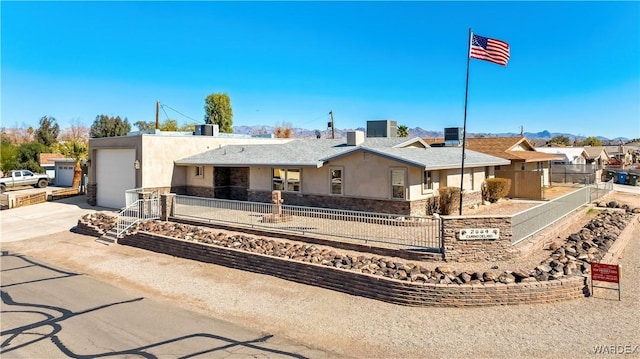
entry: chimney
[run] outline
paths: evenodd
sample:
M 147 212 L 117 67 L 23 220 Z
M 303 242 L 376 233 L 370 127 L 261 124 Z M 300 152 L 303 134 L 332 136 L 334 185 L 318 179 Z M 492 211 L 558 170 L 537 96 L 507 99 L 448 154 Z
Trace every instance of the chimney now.
M 348 132 L 347 133 L 347 145 L 350 146 L 357 146 L 361 145 L 364 141 L 364 132 L 362 131 L 350 131 Z

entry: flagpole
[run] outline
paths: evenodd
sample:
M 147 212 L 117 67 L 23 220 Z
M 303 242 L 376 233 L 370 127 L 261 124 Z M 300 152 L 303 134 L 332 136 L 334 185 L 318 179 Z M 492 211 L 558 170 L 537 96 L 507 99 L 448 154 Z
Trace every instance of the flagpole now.
M 468 92 L 469 75 L 470 59 L 470 54 L 472 34 L 472 30 L 473 29 L 469 28 L 469 37 L 467 53 L 467 65 L 466 76 L 465 99 L 464 111 L 463 134 L 462 150 L 461 173 L 460 198 L 459 209 L 459 215 L 462 215 L 463 199 L 464 172 L 465 155 L 466 139 L 466 126 L 467 114 Z

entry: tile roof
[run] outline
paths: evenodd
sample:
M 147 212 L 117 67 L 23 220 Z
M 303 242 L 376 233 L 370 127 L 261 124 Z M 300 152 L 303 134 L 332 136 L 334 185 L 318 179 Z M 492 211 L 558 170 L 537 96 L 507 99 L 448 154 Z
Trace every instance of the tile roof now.
M 40 165 L 54 165 L 54 163 L 53 159 L 60 158 L 64 158 L 66 157 L 61 154 L 57 153 L 40 153 L 39 157 Z
M 513 161 L 535 162 L 548 161 L 558 159 L 558 156 L 537 152 L 533 145 L 524 137 L 484 137 L 482 138 L 470 138 L 466 139 L 467 148 L 476 151 Z M 523 146 L 526 150 L 515 149 Z
M 461 160 L 461 148 L 449 147 L 431 148 L 405 147 L 413 144 L 424 143 L 418 138 L 411 139 L 403 138 L 367 138 L 360 146 L 349 146 L 345 143 L 345 139 L 322 139 L 298 140 L 280 144 L 246 145 L 231 145 L 209 151 L 175 161 L 176 165 L 254 166 L 287 166 L 320 167 L 331 161 L 357 151 L 364 151 L 422 168 L 429 169 L 459 168 Z M 488 155 L 472 151 L 466 151 L 465 165 L 472 166 L 506 165 L 508 161 Z

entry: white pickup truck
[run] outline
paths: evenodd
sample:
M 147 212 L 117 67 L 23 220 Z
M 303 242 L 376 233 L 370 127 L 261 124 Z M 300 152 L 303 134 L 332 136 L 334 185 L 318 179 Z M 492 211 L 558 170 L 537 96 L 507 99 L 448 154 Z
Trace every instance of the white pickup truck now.
M 3 194 L 6 189 L 14 187 L 31 185 L 35 187 L 42 188 L 46 187 L 50 180 L 47 174 L 36 174 L 28 170 L 15 170 L 7 172 L 4 177 L 0 178 L 0 190 Z

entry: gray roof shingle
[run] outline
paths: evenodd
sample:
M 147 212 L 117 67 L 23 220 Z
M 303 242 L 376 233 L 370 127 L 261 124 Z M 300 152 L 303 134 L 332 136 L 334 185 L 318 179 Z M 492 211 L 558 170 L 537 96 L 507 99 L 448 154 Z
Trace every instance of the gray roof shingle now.
M 396 147 L 414 143 L 420 139 L 394 138 L 366 138 L 363 144 L 356 146 L 348 146 L 345 139 L 325 139 L 299 140 L 281 144 L 231 145 L 198 154 L 175 161 L 176 165 L 184 166 L 195 165 L 208 165 L 234 167 L 261 166 L 276 166 L 321 167 L 330 161 L 356 151 L 364 151 L 375 154 L 414 166 L 426 169 L 444 169 L 460 167 L 462 153 L 462 149 L 453 147 L 422 148 L 410 147 Z M 510 164 L 507 160 L 466 149 L 465 165 L 471 167 Z

